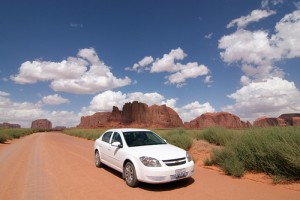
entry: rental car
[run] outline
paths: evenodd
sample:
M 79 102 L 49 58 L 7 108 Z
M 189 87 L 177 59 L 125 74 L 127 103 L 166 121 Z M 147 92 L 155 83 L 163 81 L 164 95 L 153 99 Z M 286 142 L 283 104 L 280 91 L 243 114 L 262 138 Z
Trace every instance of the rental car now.
M 135 187 L 139 185 L 140 182 L 153 183 L 153 184 L 160 183 L 164 183 L 187 178 L 192 176 L 194 172 L 194 163 L 190 155 L 184 150 L 168 143 L 157 134 L 147 129 L 131 129 L 127 128 L 125 129 L 110 129 L 105 132 L 95 141 L 94 146 L 95 163 L 96 167 L 101 167 L 104 165 L 108 166 L 122 173 L 124 179 L 127 185 L 131 187 Z

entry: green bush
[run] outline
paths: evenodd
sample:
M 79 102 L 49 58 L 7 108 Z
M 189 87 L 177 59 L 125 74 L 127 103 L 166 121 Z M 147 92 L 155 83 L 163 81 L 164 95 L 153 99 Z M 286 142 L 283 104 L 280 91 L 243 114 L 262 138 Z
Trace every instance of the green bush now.
M 300 131 L 299 127 L 274 127 L 272 128 L 257 128 L 245 130 L 245 134 L 242 134 L 241 136 L 229 143 L 222 149 L 213 151 L 211 161 L 215 164 L 220 165 L 223 170 L 228 174 L 235 176 L 241 176 L 246 171 L 254 171 L 267 173 L 274 178 L 273 181 L 284 180 L 300 180 Z
M 90 140 L 95 140 L 99 138 L 105 130 L 99 129 L 66 129 L 62 131 L 64 133 L 68 135 L 84 138 Z
M 212 127 L 204 130 L 196 135 L 196 139 L 199 140 L 205 140 L 213 144 L 224 146 L 230 143 L 234 140 L 239 138 L 241 134 L 241 131 L 239 130 L 225 129 L 226 128 L 216 127 Z
M 167 142 L 174 145 L 186 150 L 190 149 L 191 145 L 192 145 L 193 139 L 184 129 L 173 129 L 171 130 L 170 130 L 166 133 L 160 135 L 167 141 Z
M 9 140 L 22 137 L 26 135 L 33 134 L 31 133 L 39 132 L 39 130 L 38 129 L 22 128 L 4 128 L 0 129 L 0 143 L 4 143 L 8 140 Z

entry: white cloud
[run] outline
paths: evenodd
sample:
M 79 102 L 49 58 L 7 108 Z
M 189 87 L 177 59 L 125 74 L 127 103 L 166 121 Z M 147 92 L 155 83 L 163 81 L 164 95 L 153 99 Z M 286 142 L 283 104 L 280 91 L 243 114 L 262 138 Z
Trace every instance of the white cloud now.
M 52 123 L 52 127 L 59 126 L 64 126 L 71 127 L 76 126 L 79 122 L 80 117 L 73 112 L 65 111 L 55 111 L 51 112 L 46 110 L 43 110 L 40 103 L 18 102 L 14 102 L 10 100 L 7 96 L 0 96 L 0 122 L 4 122 L 20 124 L 22 128 L 27 128 L 31 127 L 31 122 L 38 119 L 49 119 Z
M 227 28 L 230 28 L 235 26 L 236 25 L 238 29 L 245 28 L 248 24 L 253 22 L 257 22 L 262 19 L 270 16 L 277 13 L 275 12 L 277 11 L 267 10 L 253 10 L 249 15 L 240 17 L 240 18 L 235 19 L 230 22 L 227 26 Z
M 270 4 L 275 6 L 279 4 L 282 4 L 283 2 L 283 0 L 262 0 L 261 5 L 261 7 L 265 9 L 269 9 L 269 6 Z
M 148 67 L 154 60 L 152 56 L 147 56 L 145 57 L 140 61 L 138 63 L 134 64 L 132 68 L 129 67 L 125 68 L 126 70 L 133 71 L 137 71 L 138 73 L 148 70 L 150 70 L 150 68 Z
M 300 9 L 288 14 L 286 14 L 276 25 L 274 34 L 270 35 L 268 32 L 263 30 L 251 31 L 240 29 L 233 33 L 222 37 L 219 41 L 219 48 L 225 50 L 220 53 L 222 59 L 229 64 L 234 63 L 240 66 L 245 75 L 241 77 L 242 88 L 227 96 L 235 101 L 235 104 L 224 107 L 223 110 L 234 113 L 244 119 L 252 121 L 258 117 L 264 115 L 276 117 L 284 113 L 295 112 L 299 112 L 300 108 L 300 93 L 294 83 L 283 79 L 284 75 L 283 70 L 274 65 L 278 61 L 282 61 L 289 58 L 300 58 Z M 273 5 L 280 2 L 271 1 Z
M 297 10 L 293 12 L 284 16 L 276 25 L 276 34 L 272 36 L 272 41 L 278 46 L 278 50 L 280 53 L 282 57 L 291 58 L 300 57 L 300 10 Z
M 2 91 L 0 91 L 0 96 L 6 97 L 4 96 L 10 96 L 10 94 L 6 92 Z
M 194 62 L 196 63 L 189 63 L 182 67 L 182 70 L 179 71 L 168 76 L 167 77 L 168 81 L 165 83 L 176 84 L 178 85 L 176 86 L 181 86 L 179 85 L 185 83 L 186 79 L 192 78 L 196 78 L 200 76 L 208 74 L 209 70 L 208 69 L 205 65 L 198 65 L 198 63 Z
M 207 102 L 203 104 L 201 104 L 197 101 L 195 101 L 179 108 L 175 108 L 176 112 L 177 111 L 184 122 L 188 122 L 198 117 L 204 113 L 209 112 L 215 112 L 215 109 Z
M 210 76 L 206 76 L 204 80 L 204 83 L 210 84 L 208 83 L 213 83 L 212 79 L 211 81 L 212 77 L 213 76 L 208 75 Z
M 230 94 L 228 97 L 235 100 L 235 104 L 224 107 L 223 110 L 236 114 L 242 118 L 252 121 L 260 116 L 267 116 L 276 117 L 284 113 L 290 113 L 299 112 L 300 108 L 300 91 L 296 87 L 294 83 L 277 77 L 272 77 L 274 78 L 266 79 L 261 82 L 253 82 L 245 86 L 238 90 L 234 93 Z
M 191 62 L 184 64 L 177 62 L 183 60 L 187 56 L 181 48 L 173 49 L 167 54 L 164 54 L 162 58 L 158 58 L 155 60 L 150 56 L 146 57 L 137 64 L 136 64 L 131 68 L 125 68 L 128 70 L 140 72 L 146 70 L 150 70 L 150 73 L 159 73 L 166 72 L 170 74 L 164 77 L 167 79 L 166 84 L 176 84 L 177 87 L 180 87 L 186 84 L 186 80 L 192 78 L 196 78 L 200 76 L 206 75 L 209 73 L 209 69 L 204 65 L 200 65 L 196 62 Z
M 206 35 L 203 37 L 206 39 L 211 39 L 213 35 L 213 33 L 210 33 Z
M 122 107 L 126 102 L 130 102 L 137 101 L 145 103 L 148 105 L 160 104 L 164 104 L 165 99 L 166 98 L 161 95 L 155 92 L 153 93 L 148 93 L 136 92 L 132 93 L 124 94 L 120 91 L 116 92 L 112 91 L 109 90 L 99 94 L 94 97 L 93 98 L 88 108 L 83 108 L 82 112 L 84 116 L 85 115 L 88 114 L 92 114 L 96 112 L 111 111 L 113 106 L 117 106 L 118 108 L 122 109 Z
M 70 57 L 66 60 L 60 62 L 40 61 L 27 61 L 22 64 L 17 75 L 11 77 L 12 80 L 19 84 L 24 84 L 35 83 L 39 81 L 51 81 L 50 87 L 55 91 L 60 91 L 79 94 L 92 94 L 114 88 L 130 85 L 131 81 L 127 76 L 123 79 L 117 78 L 111 73 L 110 68 L 103 63 L 99 58 L 96 52 L 92 47 L 88 49 L 81 49 L 78 53 L 77 57 Z
M 42 98 L 41 102 L 44 104 L 53 105 L 57 105 L 71 102 L 69 100 L 64 98 L 57 94 L 53 94 L 55 95 L 49 95 Z
M 300 1 L 296 2 L 294 2 L 295 7 L 299 10 L 300 10 Z
M 232 34 L 224 36 L 219 40 L 219 48 L 225 50 L 221 53 L 221 57 L 225 62 L 230 63 L 241 61 L 242 63 L 260 65 L 269 64 L 271 60 L 275 58 L 279 58 L 279 55 L 274 54 L 274 47 L 270 41 L 268 37 L 268 33 L 264 31 L 258 30 L 260 31 L 253 31 L 253 32 L 246 30 L 242 29 L 237 31 Z
M 91 115 L 97 112 L 111 112 L 113 106 L 117 106 L 120 110 L 124 104 L 128 102 L 138 101 L 144 103 L 145 103 L 149 106 L 156 104 L 157 105 L 161 105 L 165 104 L 175 110 L 179 115 L 183 121 L 189 121 L 197 117 L 206 112 L 214 112 L 215 110 L 208 102 L 201 104 L 197 101 L 186 105 L 182 107 L 176 107 L 177 99 L 173 98 L 167 99 L 162 95 L 156 92 L 150 93 L 135 92 L 133 93 L 123 94 L 122 92 L 106 91 L 95 96 L 90 103 L 89 107 L 82 109 L 81 115 Z
M 181 48 L 179 48 L 171 50 L 169 54 L 164 54 L 162 58 L 160 60 L 159 58 L 153 63 L 151 67 L 151 71 L 152 73 L 167 72 L 176 72 L 182 69 L 182 65 L 178 65 L 174 62 L 178 60 L 183 60 L 187 55 L 185 54 Z
M 255 31 L 251 31 L 240 29 L 233 33 L 222 37 L 219 41 L 219 48 L 224 50 L 220 54 L 223 60 L 228 63 L 235 63 L 240 64 L 244 73 L 249 78 L 255 81 L 260 81 L 267 78 L 274 77 L 284 77 L 284 73 L 283 70 L 275 66 L 274 63 L 283 59 L 300 57 L 300 9 L 284 16 L 276 25 L 275 30 L 275 34 L 271 35 L 266 31 L 261 30 Z

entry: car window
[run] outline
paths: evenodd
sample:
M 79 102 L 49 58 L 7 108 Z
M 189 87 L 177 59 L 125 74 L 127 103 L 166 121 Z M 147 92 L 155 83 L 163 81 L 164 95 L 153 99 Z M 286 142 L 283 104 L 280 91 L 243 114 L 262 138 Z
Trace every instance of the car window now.
M 157 135 L 154 133 L 150 131 L 132 131 L 130 132 L 124 132 L 123 134 L 126 142 L 129 147 L 140 146 L 151 145 L 155 145 L 166 144 L 166 142 Z
M 112 139 L 112 143 L 115 142 L 120 142 L 120 144 L 123 144 L 122 141 L 120 134 L 118 132 L 114 132 L 113 138 Z
M 102 136 L 102 141 L 109 143 L 112 133 L 113 132 L 108 132 L 104 133 L 103 138 Z

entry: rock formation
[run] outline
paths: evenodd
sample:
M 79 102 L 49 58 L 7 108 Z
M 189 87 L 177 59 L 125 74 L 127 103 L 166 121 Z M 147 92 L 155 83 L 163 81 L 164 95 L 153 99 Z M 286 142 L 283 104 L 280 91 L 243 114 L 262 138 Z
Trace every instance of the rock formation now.
M 215 112 L 213 113 L 205 113 L 193 120 L 184 124 L 185 128 L 201 128 L 199 129 L 206 128 L 216 126 L 227 128 L 244 128 L 249 127 L 251 126 L 250 122 L 245 122 L 241 121 L 239 117 L 230 113 L 226 112 Z
M 22 127 L 18 124 L 12 124 L 5 122 L 1 124 L 0 123 L 0 128 L 20 128 Z
M 279 116 L 279 118 L 284 120 L 286 124 L 286 125 L 293 126 L 298 125 L 296 124 L 300 125 L 299 124 L 300 113 L 291 113 L 289 114 L 283 114 Z
M 268 117 L 262 117 L 255 120 L 253 124 L 254 127 L 262 127 L 279 126 L 299 126 L 300 124 L 300 114 L 298 113 L 293 113 L 289 114 L 283 114 L 276 118 Z
M 263 117 L 256 119 L 253 124 L 254 127 L 262 127 L 279 126 L 285 126 L 286 124 L 284 120 L 280 118 L 274 118 L 266 117 Z
M 150 107 L 146 104 L 135 101 L 128 103 L 124 104 L 122 110 L 120 110 L 114 106 L 111 112 L 98 112 L 91 116 L 85 116 L 81 117 L 81 123 L 76 127 L 81 128 L 88 128 L 111 127 L 136 127 L 159 128 L 165 128 L 182 127 L 183 123 L 181 119 L 177 113 L 172 109 L 164 105 L 159 106 L 157 105 L 150 106 Z
M 31 128 L 42 129 L 46 130 L 47 129 L 52 129 L 52 124 L 49 120 L 45 119 L 39 119 L 32 122 Z

